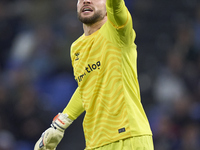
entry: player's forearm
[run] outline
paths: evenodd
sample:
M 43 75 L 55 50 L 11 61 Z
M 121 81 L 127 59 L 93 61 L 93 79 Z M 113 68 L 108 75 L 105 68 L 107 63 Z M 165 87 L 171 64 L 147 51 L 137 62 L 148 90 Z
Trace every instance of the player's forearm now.
M 126 24 L 128 20 L 128 16 L 129 14 L 127 8 L 126 8 L 124 0 L 107 0 L 106 3 L 107 11 L 108 19 L 118 28 L 119 28 Z
M 107 7 L 112 8 L 115 10 L 119 9 L 120 5 L 122 5 L 122 4 L 124 0 L 107 0 L 106 3 L 107 3 Z
M 75 120 L 79 115 L 83 113 L 84 109 L 82 103 L 81 97 L 79 93 L 79 88 L 77 88 L 72 97 L 70 101 L 66 107 L 63 111 L 63 113 L 67 113 L 68 114 L 70 119 Z

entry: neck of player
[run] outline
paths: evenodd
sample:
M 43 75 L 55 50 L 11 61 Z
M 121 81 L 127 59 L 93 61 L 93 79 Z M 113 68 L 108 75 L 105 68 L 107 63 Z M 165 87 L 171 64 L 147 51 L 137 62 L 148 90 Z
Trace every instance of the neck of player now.
M 105 17 L 104 18 L 104 19 L 95 23 L 90 25 L 86 24 L 83 24 L 83 29 L 86 37 L 87 36 L 88 36 L 92 34 L 101 28 L 103 25 L 107 20 L 107 16 Z

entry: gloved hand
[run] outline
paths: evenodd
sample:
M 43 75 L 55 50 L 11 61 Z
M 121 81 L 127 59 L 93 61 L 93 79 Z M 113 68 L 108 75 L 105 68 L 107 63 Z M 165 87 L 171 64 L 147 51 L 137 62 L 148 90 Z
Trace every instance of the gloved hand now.
M 56 150 L 57 145 L 59 144 L 64 135 L 64 132 L 67 127 L 74 121 L 70 119 L 69 119 L 67 114 L 60 113 L 56 116 L 55 116 L 52 122 L 51 127 L 46 130 L 46 131 L 42 133 L 42 135 L 35 145 L 34 150 Z

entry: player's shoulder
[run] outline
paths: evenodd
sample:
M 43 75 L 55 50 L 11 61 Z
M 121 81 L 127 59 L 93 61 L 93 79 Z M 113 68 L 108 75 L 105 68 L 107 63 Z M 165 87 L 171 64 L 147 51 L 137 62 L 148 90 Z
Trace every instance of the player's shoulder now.
M 75 47 L 73 46 L 77 45 L 78 42 L 81 41 L 84 35 L 83 33 L 82 35 L 75 40 L 71 45 L 71 47 Z

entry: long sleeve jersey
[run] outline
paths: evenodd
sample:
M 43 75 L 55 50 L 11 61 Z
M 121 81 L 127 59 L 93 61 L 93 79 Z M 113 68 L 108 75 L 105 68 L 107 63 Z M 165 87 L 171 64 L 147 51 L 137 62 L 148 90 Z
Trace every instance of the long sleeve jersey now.
M 99 30 L 88 36 L 83 35 L 74 42 L 71 47 L 71 56 L 75 79 L 78 83 L 78 87 L 68 106 L 63 111 L 67 113 L 74 119 L 85 110 L 85 116 L 83 122 L 83 126 L 86 142 L 86 149 L 91 149 L 105 145 L 121 139 L 124 139 L 129 137 L 145 135 L 152 135 L 151 129 L 142 105 L 141 103 L 140 92 L 137 73 L 137 54 L 135 40 L 136 35 L 133 29 L 131 16 L 123 0 L 107 0 L 106 7 L 108 20 Z

